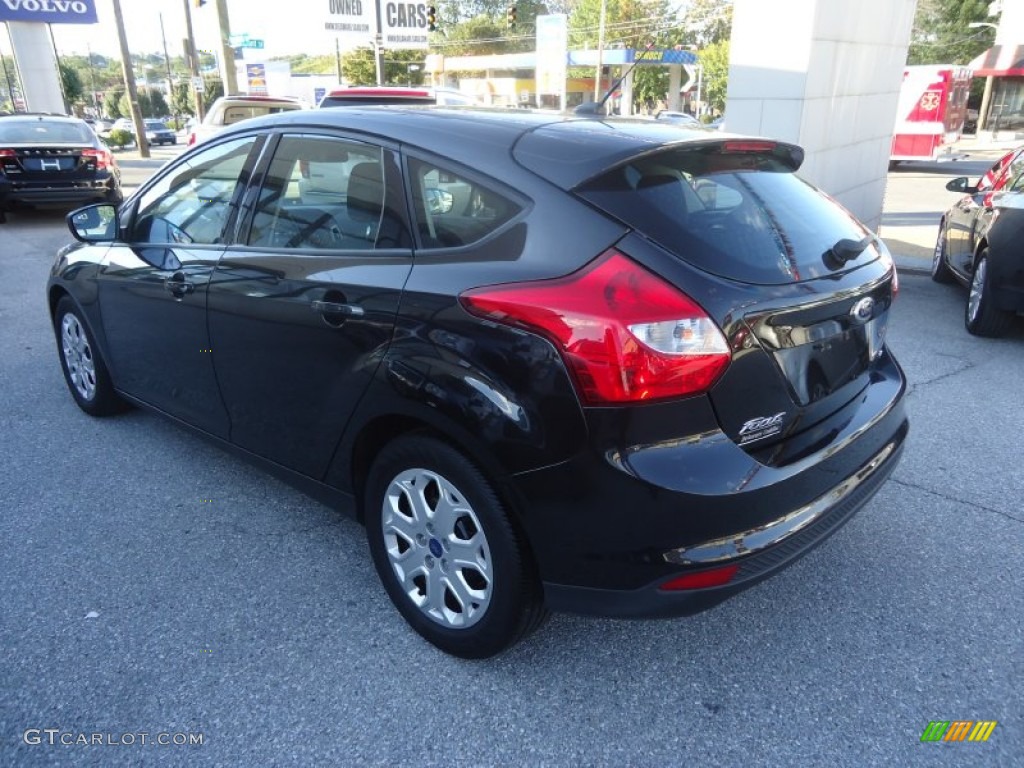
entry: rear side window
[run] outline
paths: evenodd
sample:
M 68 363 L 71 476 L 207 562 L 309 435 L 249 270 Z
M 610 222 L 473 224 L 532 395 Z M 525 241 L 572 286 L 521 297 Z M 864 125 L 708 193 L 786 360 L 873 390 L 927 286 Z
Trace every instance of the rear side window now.
M 456 247 L 480 241 L 517 215 L 521 209 L 519 205 L 495 190 L 492 185 L 465 176 L 443 165 L 410 157 L 409 164 L 416 223 L 424 248 Z
M 793 174 L 786 165 L 770 153 L 743 147 L 729 151 L 727 143 L 674 149 L 640 158 L 618 167 L 576 190 L 581 196 L 695 266 L 723 277 L 755 284 L 782 284 L 834 274 L 823 256 L 841 239 L 861 240 L 869 234 L 846 210 Z M 848 263 L 849 268 L 878 256 L 872 244 L 858 258 Z

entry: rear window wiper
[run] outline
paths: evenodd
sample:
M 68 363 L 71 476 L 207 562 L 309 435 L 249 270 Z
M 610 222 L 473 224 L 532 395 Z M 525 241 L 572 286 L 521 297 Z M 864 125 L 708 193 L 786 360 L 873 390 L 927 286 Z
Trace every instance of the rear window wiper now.
M 874 237 L 869 235 L 860 240 L 842 238 L 823 254 L 823 261 L 828 269 L 835 270 L 842 268 L 846 263 L 855 259 L 874 241 Z

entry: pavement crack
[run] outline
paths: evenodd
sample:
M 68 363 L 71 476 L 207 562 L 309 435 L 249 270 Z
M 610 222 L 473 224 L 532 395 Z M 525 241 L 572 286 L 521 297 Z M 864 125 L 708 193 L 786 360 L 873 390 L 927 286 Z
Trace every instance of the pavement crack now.
M 926 386 L 930 386 L 936 383 L 941 382 L 971 370 L 977 365 L 974 362 L 966 358 L 937 352 L 934 356 L 947 358 L 960 363 L 964 366 L 923 381 L 916 381 L 911 384 L 907 391 L 907 397 L 914 395 L 918 389 Z
M 888 481 L 903 487 L 922 491 L 945 500 L 960 504 L 998 515 L 1019 523 L 1024 523 L 1024 519 L 1016 517 L 999 509 L 991 507 L 971 501 L 967 501 L 953 495 L 939 492 L 925 486 L 909 482 L 893 477 Z

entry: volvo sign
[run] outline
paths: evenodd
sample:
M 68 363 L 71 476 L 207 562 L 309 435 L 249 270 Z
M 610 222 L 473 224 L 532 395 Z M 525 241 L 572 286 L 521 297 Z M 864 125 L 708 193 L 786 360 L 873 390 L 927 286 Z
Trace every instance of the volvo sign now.
M 23 22 L 79 24 L 98 23 L 94 0 L 0 0 L 0 22 Z

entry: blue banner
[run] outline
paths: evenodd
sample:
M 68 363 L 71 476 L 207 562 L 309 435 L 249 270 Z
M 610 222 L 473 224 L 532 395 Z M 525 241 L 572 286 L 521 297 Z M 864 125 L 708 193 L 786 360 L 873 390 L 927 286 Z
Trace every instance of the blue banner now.
M 0 0 L 0 22 L 16 21 L 25 22 L 79 24 L 90 24 L 98 22 L 94 0 Z
M 626 59 L 627 63 L 650 64 L 697 64 L 697 57 L 692 51 L 676 49 L 650 49 L 642 50 L 628 49 Z

